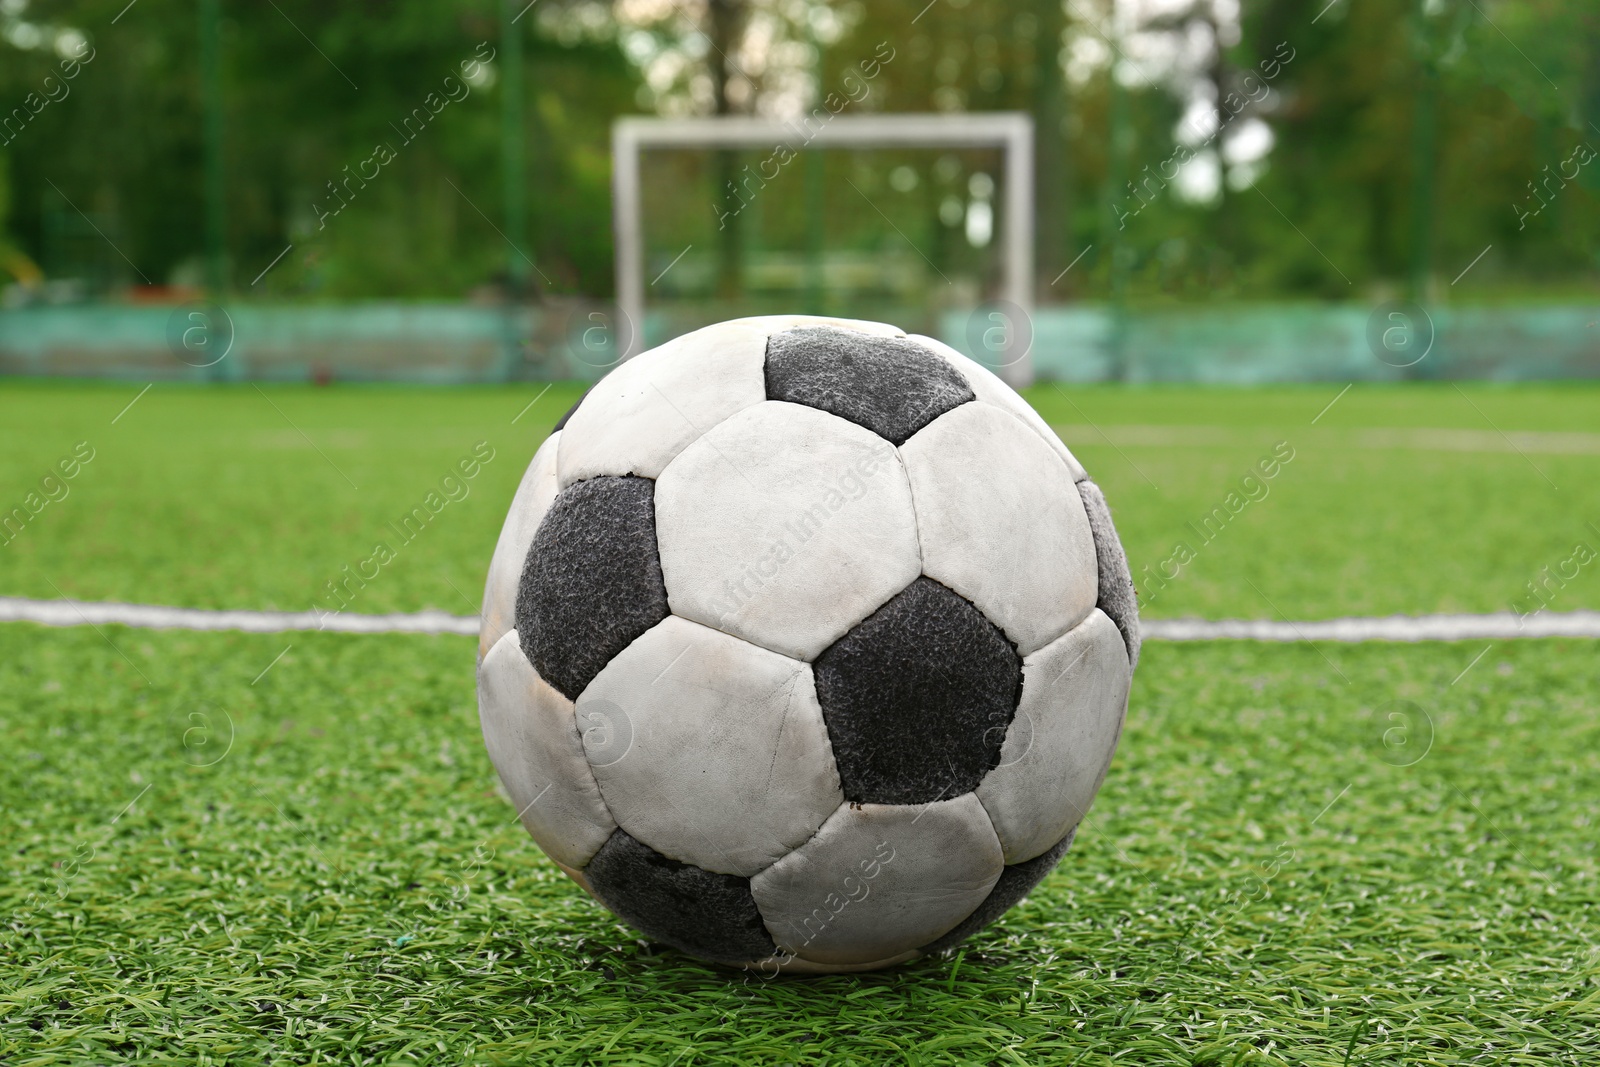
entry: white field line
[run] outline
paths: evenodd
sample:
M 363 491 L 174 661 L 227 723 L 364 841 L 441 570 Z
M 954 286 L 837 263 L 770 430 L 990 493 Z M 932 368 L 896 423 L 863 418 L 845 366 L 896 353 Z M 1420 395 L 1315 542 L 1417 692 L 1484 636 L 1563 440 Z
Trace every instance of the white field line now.
M 1300 429 L 1295 442 L 1335 449 L 1483 453 L 1520 452 L 1545 455 L 1600 455 L 1600 433 L 1553 431 L 1509 431 L 1503 436 L 1496 431 L 1443 428 L 1372 428 L 1348 430 L 1320 427 Z M 1066 445 L 1099 445 L 1108 440 L 1117 446 L 1166 448 L 1177 447 L 1255 447 L 1276 439 L 1271 429 L 1256 431 L 1216 425 L 1163 425 L 1054 423 L 1052 427 Z
M 31 622 L 55 626 L 94 624 L 118 624 L 141 628 L 270 633 L 293 631 L 318 631 L 370 634 L 389 633 L 459 634 L 477 636 L 479 628 L 477 617 L 455 616 L 435 609 L 411 614 L 370 615 L 350 613 L 284 612 L 196 609 L 151 605 L 0 597 L 0 622 Z
M 1166 619 L 1140 620 L 1145 640 L 1198 641 L 1233 639 L 1274 642 L 1318 641 L 1339 642 L 1389 641 L 1393 642 L 1489 640 L 1554 637 L 1600 638 L 1600 611 L 1578 611 L 1563 613 L 1542 613 L 1523 618 L 1512 613 L 1369 617 L 1351 617 L 1311 621 Z
M 1142 619 L 1141 632 L 1146 640 L 1189 641 L 1228 640 L 1291 642 L 1304 640 L 1340 642 L 1497 640 L 1552 637 L 1600 638 L 1600 611 L 1541 613 L 1523 618 L 1511 613 L 1341 618 L 1292 622 L 1256 620 Z M 432 610 L 408 614 L 371 614 L 192 609 L 150 605 L 0 597 L 0 622 L 30 622 L 56 626 L 118 624 L 141 628 L 257 632 L 316 631 L 368 634 L 403 633 L 478 635 L 479 619 Z

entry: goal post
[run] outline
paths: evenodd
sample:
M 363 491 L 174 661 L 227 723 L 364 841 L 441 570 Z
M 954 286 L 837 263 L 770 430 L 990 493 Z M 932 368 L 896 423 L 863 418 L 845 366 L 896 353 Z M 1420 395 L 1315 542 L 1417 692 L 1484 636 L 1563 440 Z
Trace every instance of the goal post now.
M 989 113 L 813 115 L 806 119 L 784 120 L 747 116 L 676 118 L 630 117 L 617 120 L 612 128 L 615 279 L 618 309 L 628 326 L 626 358 L 642 350 L 645 306 L 644 249 L 640 162 L 644 150 L 663 148 L 699 149 L 784 148 L 793 153 L 820 148 L 999 149 L 1002 154 L 1004 199 L 1000 232 L 1000 298 L 1026 315 L 1031 310 L 1034 281 L 1033 247 L 1034 203 L 1033 123 L 1030 115 L 1019 112 Z M 1020 387 L 1031 382 L 1031 361 L 1026 354 L 995 370 L 1010 384 Z

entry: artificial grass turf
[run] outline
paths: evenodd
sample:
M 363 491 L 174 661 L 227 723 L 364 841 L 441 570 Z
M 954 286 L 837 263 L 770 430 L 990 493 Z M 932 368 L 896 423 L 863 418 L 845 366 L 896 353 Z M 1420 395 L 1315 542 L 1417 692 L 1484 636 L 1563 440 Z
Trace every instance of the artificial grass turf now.
M 871 975 L 765 981 L 652 948 L 585 898 L 529 842 L 495 789 L 472 707 L 472 642 L 454 637 L 193 634 L 0 626 L 0 707 L 4 944 L 0 961 L 0 1058 L 19 1066 L 168 1058 L 189 1062 L 820 1063 L 1590 1064 L 1600 1059 L 1600 952 L 1596 948 L 1594 798 L 1600 785 L 1594 642 L 1500 643 L 1469 668 L 1480 645 L 1147 645 L 1122 746 L 1096 806 L 1061 867 L 1019 908 L 954 954 Z
M 1441 611 L 1504 611 L 1546 567 L 1560 567 L 1580 540 L 1600 549 L 1600 388 L 1576 384 L 1506 387 L 1473 384 L 1357 385 L 1341 398 L 1337 385 L 1228 390 L 1178 386 L 1033 388 L 1027 396 L 1064 435 L 1110 499 L 1149 617 L 1314 617 Z M 143 601 L 201 607 L 297 610 L 338 606 L 326 590 L 385 542 L 398 557 L 348 602 L 351 611 L 476 610 L 490 554 L 516 483 L 537 445 L 581 390 L 577 384 L 460 389 L 157 385 L 119 417 L 140 386 L 9 382 L 1 392 L 0 508 L 9 509 L 78 441 L 90 441 L 97 458 L 0 553 L 0 595 Z M 483 439 L 496 456 L 414 539 L 404 542 L 394 528 Z M 1212 537 L 1195 529 L 1282 440 L 1295 458 Z M 1590 565 L 1551 594 L 1551 609 L 1600 608 L 1600 566 Z M 1164 588 L 1150 583 L 1181 541 L 1195 553 Z

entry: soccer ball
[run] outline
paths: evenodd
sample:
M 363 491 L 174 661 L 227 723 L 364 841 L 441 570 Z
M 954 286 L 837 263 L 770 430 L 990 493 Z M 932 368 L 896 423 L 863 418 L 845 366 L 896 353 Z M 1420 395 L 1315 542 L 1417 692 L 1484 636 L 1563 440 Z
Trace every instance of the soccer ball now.
M 514 499 L 489 570 L 480 637 L 478 687 L 483 734 L 494 765 L 529 834 L 590 895 L 650 937 L 705 960 L 777 973 L 870 970 L 946 949 L 1001 916 L 1056 866 L 1101 783 L 1119 737 L 1140 640 L 1132 580 L 1103 495 L 1039 416 L 991 372 L 942 344 L 883 324 L 805 317 L 741 318 L 688 334 L 622 364 L 591 389 L 537 451 Z

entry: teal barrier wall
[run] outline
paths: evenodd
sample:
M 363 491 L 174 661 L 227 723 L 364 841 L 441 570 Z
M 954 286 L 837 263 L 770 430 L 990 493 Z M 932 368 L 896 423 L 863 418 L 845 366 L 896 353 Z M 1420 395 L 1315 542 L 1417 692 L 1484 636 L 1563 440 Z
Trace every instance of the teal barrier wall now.
M 229 307 L 220 311 L 213 306 L 152 307 L 84 306 L 27 308 L 0 312 L 0 375 L 112 377 L 147 380 L 303 380 L 323 376 L 344 380 L 450 382 L 503 380 L 521 370 L 523 340 L 532 336 L 534 314 L 454 305 L 372 304 L 349 306 Z
M 113 306 L 37 307 L 0 311 L 0 375 L 103 377 L 142 380 L 334 380 L 456 383 L 559 378 L 596 379 L 615 362 L 616 338 L 608 308 L 575 302 L 514 309 L 447 304 L 370 304 L 343 306 Z M 1447 379 L 1526 380 L 1600 378 L 1600 307 L 1525 307 L 1440 309 L 1391 320 L 1389 310 L 1353 306 L 1271 305 L 1140 312 L 1115 322 L 1103 308 L 1038 308 L 1023 326 L 1032 335 L 1031 356 L 1037 378 L 1085 382 L 1114 380 L 1249 384 L 1278 381 Z M 944 314 L 940 332 L 949 344 L 992 365 L 993 355 L 980 351 L 993 312 Z M 1431 338 L 1426 356 L 1410 367 L 1404 364 Z
M 1423 313 L 1387 307 L 1273 305 L 1250 307 L 1200 308 L 1131 314 L 1123 320 L 1119 338 L 1108 313 L 1099 308 L 1050 308 L 1033 313 L 1032 362 L 1040 380 L 1249 384 L 1290 381 L 1381 381 L 1452 379 L 1511 381 L 1600 378 L 1600 308 L 1546 307 L 1435 309 Z M 946 315 L 941 329 L 948 343 L 972 356 L 983 335 L 969 315 Z

